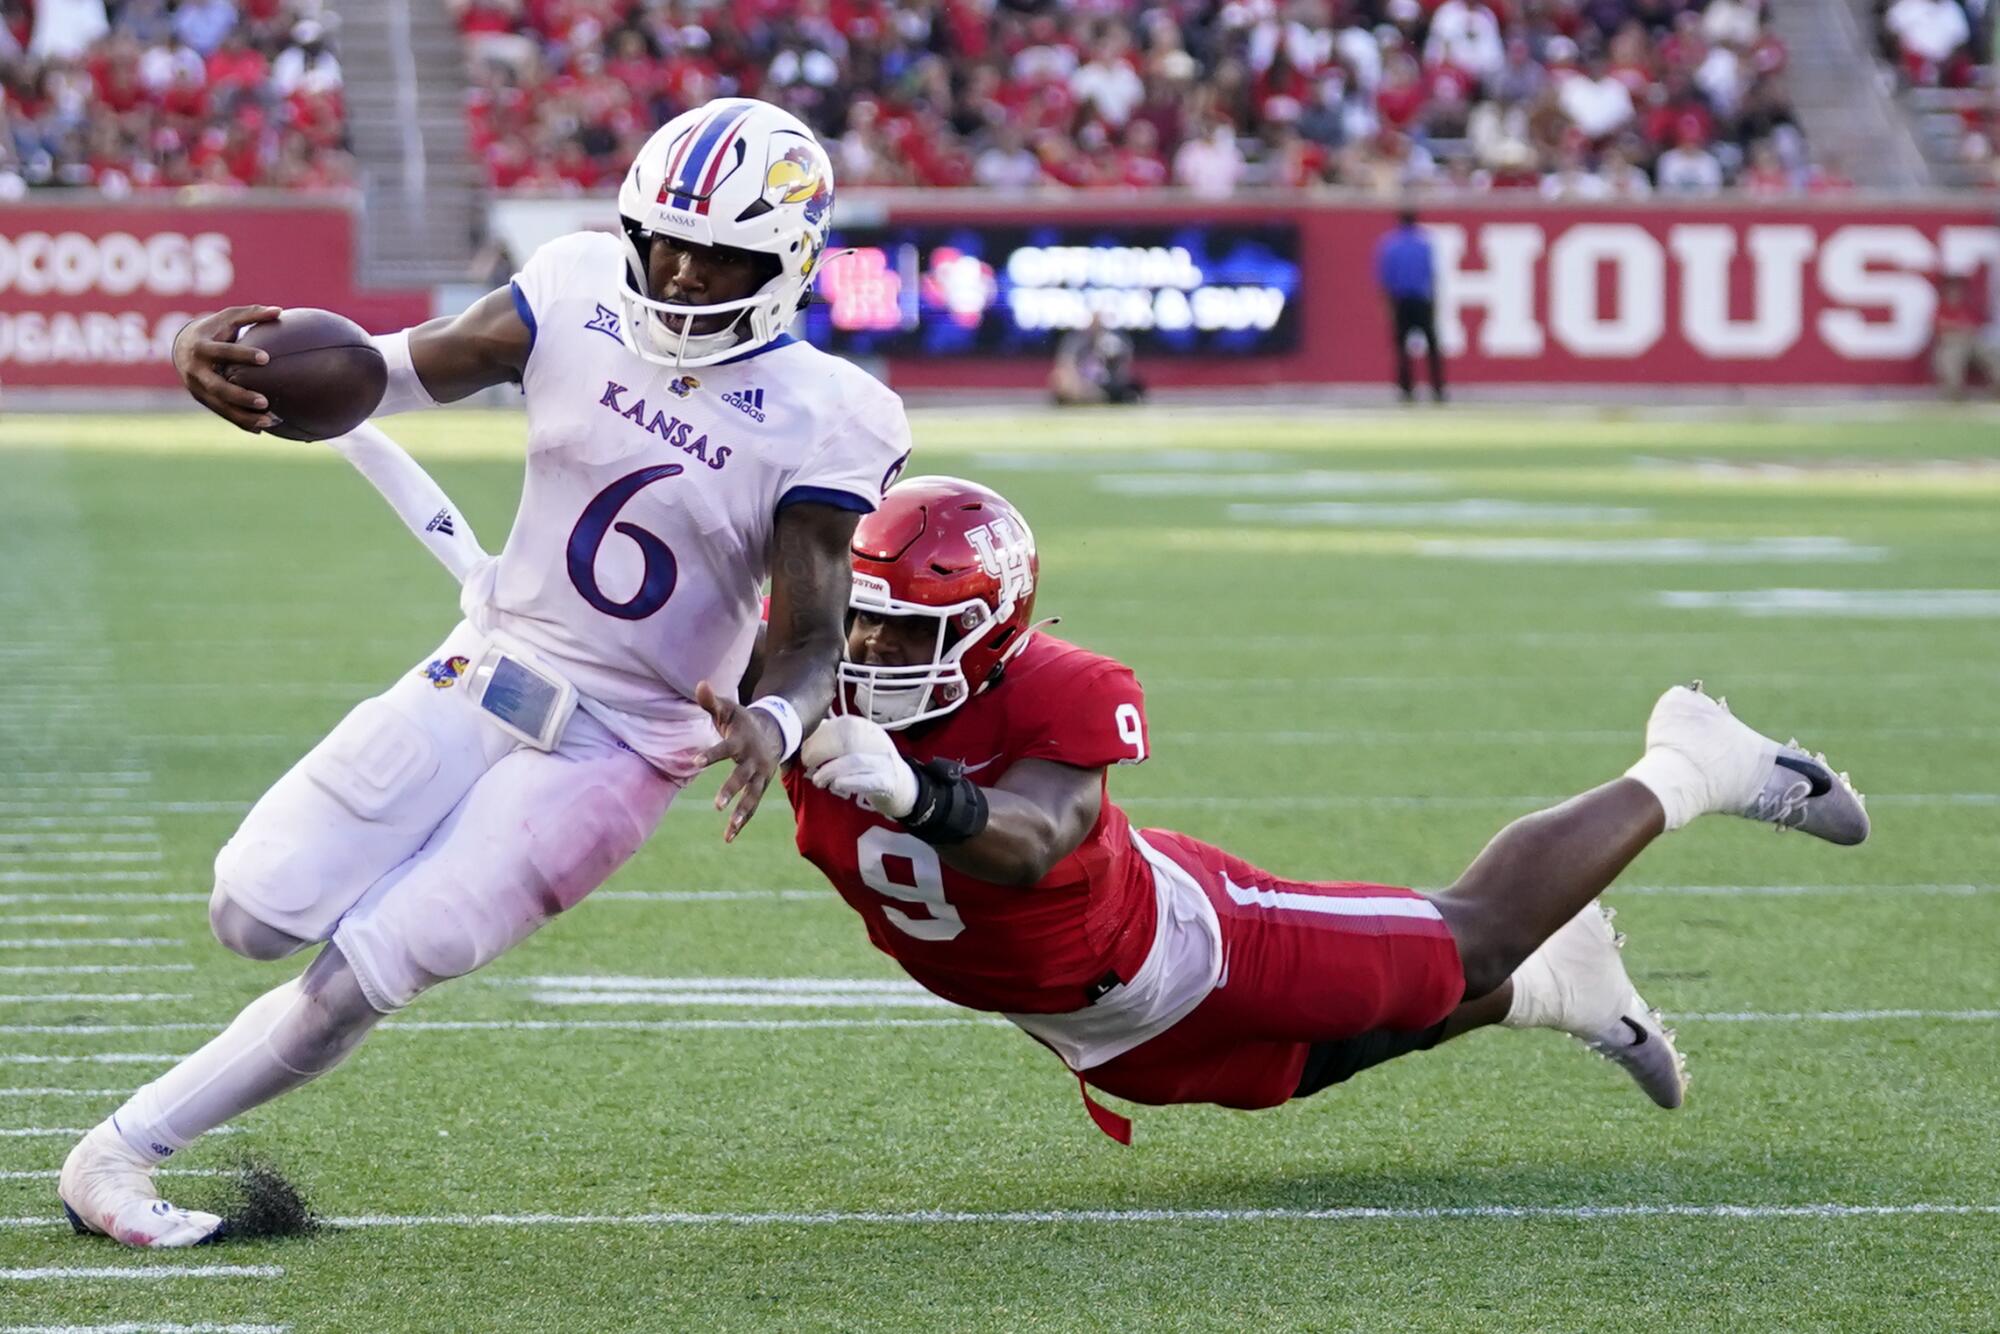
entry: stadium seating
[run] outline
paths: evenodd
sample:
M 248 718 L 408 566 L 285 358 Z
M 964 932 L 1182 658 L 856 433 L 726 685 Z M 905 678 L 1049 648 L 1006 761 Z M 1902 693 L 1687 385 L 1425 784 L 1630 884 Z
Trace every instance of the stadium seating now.
M 941 0 L 924 6 L 873 0 L 451 0 L 468 46 L 472 143 L 501 190 L 579 192 L 614 185 L 650 127 L 718 92 L 745 92 L 786 104 L 829 138 L 843 185 L 1143 189 L 1172 183 L 1211 197 L 1255 187 L 1533 189 L 1571 198 L 1710 192 L 1736 186 L 1774 194 L 1839 183 L 1836 175 L 1814 175 L 1782 85 L 1787 52 L 1763 23 L 1762 0 L 1313 0 L 1170 1 Z
M 1994 189 L 2000 185 L 2000 104 L 1996 104 L 1993 60 L 1994 18 L 1990 4 L 1961 0 L 1876 0 L 1880 60 L 1902 91 L 1937 179 L 1949 185 Z
M 150 190 L 335 187 L 353 179 L 343 125 L 341 72 L 333 47 L 335 18 L 312 0 L 74 0 L 0 0 L 0 199 L 40 186 L 94 187 L 114 196 Z

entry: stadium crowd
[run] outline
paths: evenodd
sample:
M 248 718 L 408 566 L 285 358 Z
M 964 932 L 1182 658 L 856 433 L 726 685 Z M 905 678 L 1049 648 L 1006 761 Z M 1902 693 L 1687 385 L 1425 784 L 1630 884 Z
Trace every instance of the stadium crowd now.
M 469 47 L 473 144 L 501 190 L 582 191 L 613 186 L 651 127 L 717 93 L 749 93 L 784 104 L 829 138 L 843 185 L 1143 189 L 1172 184 L 1215 198 L 1249 187 L 1351 186 L 1386 194 L 1414 188 L 1523 189 L 1574 199 L 1741 190 L 1777 195 L 1844 185 L 1839 173 L 1813 169 L 1782 85 L 1787 51 L 1765 24 L 1762 0 L 911 0 L 451 0 Z
M 114 196 L 149 190 L 331 187 L 350 183 L 353 169 L 345 145 L 341 71 L 332 43 L 337 20 L 314 0 L 0 0 L 0 198 L 17 196 L 32 186 L 94 187 Z

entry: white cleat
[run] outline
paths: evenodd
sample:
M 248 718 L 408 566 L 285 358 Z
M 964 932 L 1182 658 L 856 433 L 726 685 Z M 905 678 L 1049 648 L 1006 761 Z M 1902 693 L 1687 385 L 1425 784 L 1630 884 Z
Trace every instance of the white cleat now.
M 1684 1060 L 1659 1012 L 1648 1007 L 1632 986 L 1619 954 L 1624 941 L 1610 926 L 1612 911 L 1593 902 L 1558 930 L 1514 973 L 1515 1003 L 1506 1022 L 1511 1026 L 1553 1028 L 1576 1037 L 1592 1050 L 1622 1067 L 1656 1105 L 1671 1109 L 1682 1105 L 1688 1081 Z
M 225 1220 L 213 1214 L 181 1209 L 160 1199 L 153 1182 L 153 1160 L 129 1147 L 108 1118 L 89 1132 L 71 1151 L 59 1175 L 58 1195 L 68 1219 L 79 1234 L 101 1234 L 136 1248 L 179 1248 L 216 1240 L 223 1232 Z
M 1822 755 L 1809 753 L 1794 740 L 1783 745 L 1759 733 L 1730 714 L 1726 701 L 1705 695 L 1698 680 L 1690 687 L 1673 687 L 1660 697 L 1648 721 L 1646 749 L 1666 748 L 1678 752 L 1698 770 L 1709 785 L 1704 810 L 1735 815 L 1802 832 L 1839 845 L 1857 845 L 1867 838 L 1871 828 L 1863 800 L 1845 773 L 1833 770 Z

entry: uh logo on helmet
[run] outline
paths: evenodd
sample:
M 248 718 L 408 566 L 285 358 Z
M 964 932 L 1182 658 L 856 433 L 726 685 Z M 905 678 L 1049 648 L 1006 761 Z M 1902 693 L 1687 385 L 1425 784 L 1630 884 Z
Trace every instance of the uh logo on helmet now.
M 831 164 L 809 127 L 782 108 L 751 98 L 722 98 L 682 114 L 655 133 L 636 157 L 620 189 L 619 206 L 629 247 L 621 329 L 628 347 L 647 360 L 679 368 L 698 367 L 740 355 L 779 338 L 805 304 L 830 225 L 835 192 Z M 660 301 L 650 289 L 649 258 L 654 236 L 667 236 L 686 244 L 731 248 L 771 256 L 779 269 L 755 294 L 741 300 L 696 306 Z M 735 316 L 718 328 L 717 316 Z

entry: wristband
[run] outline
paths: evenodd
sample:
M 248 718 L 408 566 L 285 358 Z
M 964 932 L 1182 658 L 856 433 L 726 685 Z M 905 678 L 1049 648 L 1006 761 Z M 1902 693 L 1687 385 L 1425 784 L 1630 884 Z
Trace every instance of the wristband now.
M 748 708 L 763 712 L 775 722 L 780 729 L 782 741 L 781 762 L 788 761 L 797 753 L 803 738 L 802 723 L 795 708 L 787 698 L 777 695 L 766 695 L 752 701 Z
M 370 416 L 381 416 L 437 406 L 437 401 L 424 385 L 414 368 L 410 348 L 409 329 L 395 333 L 373 336 L 371 342 L 383 359 L 387 378 L 383 396 Z
M 904 828 L 928 844 L 939 845 L 962 843 L 980 834 L 988 824 L 989 806 L 983 790 L 965 772 L 963 766 L 953 761 L 935 759 L 910 766 L 917 779 L 917 798 L 909 814 L 900 821 Z

